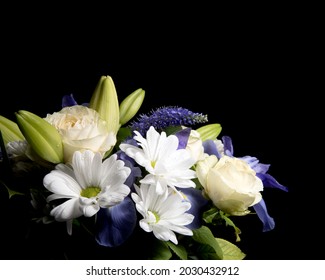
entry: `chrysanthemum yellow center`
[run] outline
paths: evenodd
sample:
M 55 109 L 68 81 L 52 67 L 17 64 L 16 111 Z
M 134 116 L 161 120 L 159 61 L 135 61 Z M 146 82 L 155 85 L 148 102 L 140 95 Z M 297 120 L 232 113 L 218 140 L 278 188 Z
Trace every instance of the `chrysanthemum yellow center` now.
M 150 212 L 154 215 L 155 219 L 155 223 L 158 223 L 160 219 L 160 217 L 157 212 L 153 211 Z
M 154 168 L 156 164 L 156 161 L 151 161 L 151 166 Z
M 82 190 L 80 194 L 81 196 L 89 198 L 94 197 L 96 197 L 101 190 L 101 188 L 97 187 L 87 187 L 87 188 Z

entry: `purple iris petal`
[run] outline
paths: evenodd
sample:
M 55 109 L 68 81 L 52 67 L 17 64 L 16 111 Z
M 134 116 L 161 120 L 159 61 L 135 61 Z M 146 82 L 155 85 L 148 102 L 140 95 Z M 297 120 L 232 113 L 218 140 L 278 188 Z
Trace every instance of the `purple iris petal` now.
M 262 173 L 264 174 L 269 170 L 270 164 L 265 164 L 259 163 L 259 161 L 256 157 L 246 156 L 245 156 L 240 158 L 250 165 L 251 168 L 257 173 Z
M 225 154 L 229 156 L 233 156 L 234 152 L 233 146 L 232 143 L 232 139 L 228 136 L 224 136 L 223 135 L 222 140 L 224 147 Z
M 186 128 L 184 129 L 183 129 L 175 133 L 176 136 L 178 137 L 179 141 L 178 149 L 185 149 L 187 145 L 191 130 L 191 128 Z
M 264 188 L 265 187 L 277 188 L 280 189 L 284 191 L 288 191 L 288 187 L 287 187 L 283 185 L 278 182 L 277 181 L 274 177 L 269 174 L 257 173 L 256 176 L 260 178 L 262 180 Z
M 115 206 L 108 208 L 102 208 L 98 211 L 97 215 L 96 228 L 96 239 L 97 243 L 103 246 L 110 247 L 115 247 L 120 245 L 126 241 L 131 235 L 136 225 L 137 217 L 135 207 L 133 202 L 130 197 L 126 197 L 123 201 Z
M 253 168 L 256 173 L 259 173 L 266 174 L 269 169 L 270 165 L 271 164 L 265 164 L 259 163 Z
M 78 105 L 78 104 L 75 100 L 73 96 L 73 94 L 69 94 L 71 95 L 64 95 L 62 99 L 62 108 L 71 106 Z
M 245 162 L 249 164 L 252 169 L 254 169 L 255 165 L 256 167 L 259 161 L 256 157 L 246 156 L 242 157 L 239 158 L 245 161 Z
M 216 145 L 213 140 L 207 140 L 203 142 L 204 153 L 207 153 L 209 155 L 215 155 L 219 160 L 221 157 L 221 156 L 217 149 Z
M 130 187 L 131 191 L 134 191 L 134 184 L 137 178 L 141 177 L 141 171 L 140 167 L 134 166 L 131 161 L 125 160 L 124 159 L 125 166 L 130 168 L 131 170 L 131 172 L 127 179 L 126 178 L 125 184 Z
M 275 225 L 274 219 L 271 217 L 269 215 L 267 211 L 266 205 L 263 199 L 259 202 L 260 203 L 254 205 L 253 207 L 260 220 L 262 221 L 263 225 L 263 232 L 266 232 L 274 229 Z
M 133 158 L 130 157 L 125 154 L 126 153 L 121 150 L 118 150 L 116 153 L 118 159 L 124 161 L 125 165 L 131 169 L 131 172 L 127 179 L 126 178 L 125 184 L 130 187 L 131 190 L 134 191 L 134 184 L 137 178 L 142 176 L 142 173 L 140 167 L 136 166 L 136 163 Z
M 192 223 L 187 227 L 191 229 L 196 229 L 200 227 L 202 224 L 202 214 L 205 207 L 208 203 L 209 201 L 205 198 L 203 197 L 202 192 L 203 191 L 193 188 L 183 188 L 178 190 L 182 193 L 187 197 L 185 199 L 189 201 L 191 204 L 191 208 L 186 212 L 194 215 L 194 219 Z

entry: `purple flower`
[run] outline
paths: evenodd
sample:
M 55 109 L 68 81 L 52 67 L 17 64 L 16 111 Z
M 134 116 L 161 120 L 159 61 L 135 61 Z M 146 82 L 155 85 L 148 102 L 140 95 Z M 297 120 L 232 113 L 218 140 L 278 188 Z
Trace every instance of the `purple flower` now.
M 137 216 L 134 204 L 130 197 L 126 197 L 122 202 L 116 205 L 109 208 L 102 208 L 98 211 L 97 215 L 96 226 L 96 236 L 95 238 L 98 244 L 108 247 L 114 247 L 118 246 L 122 244 L 131 236 L 136 225 L 137 220 Z
M 144 114 L 140 116 L 138 120 L 131 123 L 130 127 L 132 131 L 136 130 L 144 137 L 149 129 L 152 125 L 157 131 L 161 131 L 166 128 L 172 126 L 192 126 L 199 123 L 203 123 L 208 122 L 207 115 L 203 115 L 199 113 L 194 113 L 187 109 L 181 107 L 173 106 L 165 106 L 152 111 L 149 115 Z
M 78 104 L 75 99 L 74 100 L 73 94 L 69 94 L 71 95 L 64 95 L 62 99 L 62 108 L 66 107 L 75 106 L 73 105 L 78 105 Z
M 62 99 L 62 108 L 66 107 L 75 106 L 73 105 L 78 105 L 77 101 L 74 99 L 73 94 L 69 94 L 71 95 L 64 95 Z M 88 107 L 89 107 L 89 103 L 82 103 L 81 105 Z
M 191 204 L 191 208 L 186 212 L 191 214 L 195 217 L 191 224 L 188 225 L 188 228 L 192 229 L 196 229 L 200 227 L 202 224 L 202 214 L 204 211 L 209 202 L 209 200 L 205 198 L 202 194 L 202 191 L 195 188 L 184 188 L 180 189 L 177 189 L 185 196 L 185 200 L 188 200 Z

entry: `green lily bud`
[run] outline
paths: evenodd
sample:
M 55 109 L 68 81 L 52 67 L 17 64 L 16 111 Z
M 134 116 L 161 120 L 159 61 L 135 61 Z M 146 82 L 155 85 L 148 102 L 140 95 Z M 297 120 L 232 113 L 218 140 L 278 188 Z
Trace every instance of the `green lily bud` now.
M 90 101 L 89 107 L 97 111 L 102 119 L 106 121 L 108 129 L 116 134 L 119 128 L 119 104 L 117 94 L 113 80 L 110 76 L 101 76 L 101 77 L 94 91 Z
M 22 133 L 25 137 L 27 141 L 34 151 L 43 159 L 49 162 L 57 164 L 58 163 L 63 162 L 63 146 L 61 137 L 57 129 L 44 119 L 30 112 L 24 110 L 20 110 L 16 115 L 18 125 Z
M 145 96 L 145 92 L 144 90 L 140 88 L 135 91 L 127 96 L 121 103 L 119 108 L 120 114 L 120 124 L 121 126 L 125 124 L 132 118 L 133 118 L 140 108 L 143 102 Z
M 215 140 L 220 133 L 222 129 L 221 125 L 216 123 L 214 124 L 209 124 L 196 129 L 196 131 L 200 133 L 200 136 L 202 141 L 209 140 Z
M 19 128 L 17 124 L 9 119 L 6 118 L 0 115 L 0 131 L 1 131 L 5 146 L 8 142 L 17 141 L 23 140 L 25 139 Z

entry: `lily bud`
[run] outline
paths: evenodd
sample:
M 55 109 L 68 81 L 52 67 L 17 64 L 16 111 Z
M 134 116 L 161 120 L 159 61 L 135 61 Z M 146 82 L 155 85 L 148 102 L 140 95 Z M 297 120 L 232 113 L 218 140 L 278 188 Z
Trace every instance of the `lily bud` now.
M 125 124 L 132 118 L 133 118 L 140 108 L 143 102 L 145 95 L 145 91 L 140 88 L 135 91 L 127 96 L 121 103 L 119 108 L 120 112 L 120 117 L 119 121 L 121 126 Z
M 214 124 L 209 124 L 201 127 L 195 130 L 200 133 L 200 136 L 202 141 L 209 140 L 215 140 L 216 138 L 220 133 L 222 129 L 221 125 L 216 123 Z
M 109 131 L 113 131 L 115 135 L 119 128 L 119 104 L 117 94 L 113 80 L 110 76 L 101 76 L 101 77 L 94 91 L 90 101 L 89 107 L 97 111 L 102 119 L 105 120 Z
M 30 112 L 24 110 L 20 110 L 16 115 L 18 125 L 22 133 L 33 150 L 43 159 L 49 162 L 57 164 L 58 163 L 63 162 L 63 146 L 61 137 L 57 129 L 44 119 Z
M 5 145 L 10 142 L 15 141 L 20 141 L 25 139 L 19 128 L 17 124 L 9 119 L 6 118 L 0 115 L 0 131 L 1 131 L 4 142 Z

